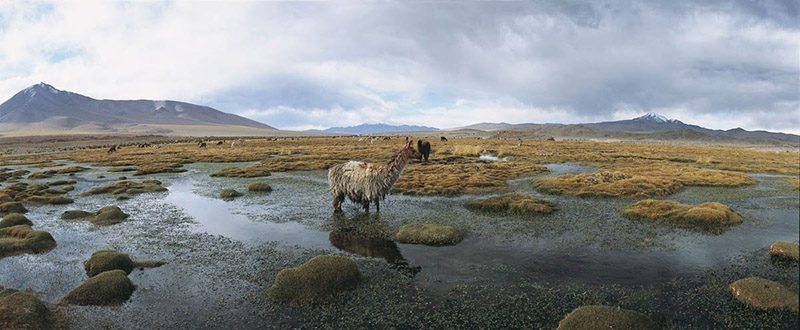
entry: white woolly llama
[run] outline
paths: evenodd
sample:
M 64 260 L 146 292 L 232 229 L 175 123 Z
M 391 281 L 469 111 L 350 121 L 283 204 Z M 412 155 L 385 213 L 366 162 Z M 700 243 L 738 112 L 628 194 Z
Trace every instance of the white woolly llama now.
M 369 213 L 369 206 L 373 201 L 376 207 L 376 211 L 380 211 L 380 202 L 398 179 L 410 158 L 421 158 L 421 154 L 413 147 L 412 141 L 408 141 L 400 151 L 386 165 L 353 161 L 332 166 L 328 172 L 328 182 L 333 198 L 333 206 L 336 212 L 342 212 L 341 205 L 345 197 L 355 203 L 362 205 L 365 211 Z

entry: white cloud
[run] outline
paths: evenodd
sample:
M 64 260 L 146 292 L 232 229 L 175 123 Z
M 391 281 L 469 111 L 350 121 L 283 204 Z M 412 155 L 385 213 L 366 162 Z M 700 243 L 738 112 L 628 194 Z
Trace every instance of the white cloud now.
M 0 2 L 0 98 L 7 98 L 26 86 L 43 80 L 61 88 L 100 98 L 174 99 L 208 104 L 283 128 L 315 128 L 373 122 L 451 127 L 482 121 L 531 122 L 576 122 L 617 119 L 623 115 L 657 111 L 684 121 L 717 128 L 740 127 L 798 132 L 800 123 L 789 118 L 798 114 L 800 30 L 796 21 L 797 6 L 791 2 L 759 3 L 724 2 L 717 4 L 631 2 L 441 3 L 352 3 L 166 2 L 111 2 L 59 1 L 51 3 L 29 2 Z

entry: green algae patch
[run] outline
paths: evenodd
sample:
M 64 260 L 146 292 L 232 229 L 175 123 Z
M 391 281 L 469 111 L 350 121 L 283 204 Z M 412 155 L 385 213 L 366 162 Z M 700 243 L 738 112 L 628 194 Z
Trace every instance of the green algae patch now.
M 9 213 L 4 216 L 0 222 L 0 228 L 5 228 L 20 225 L 24 225 L 33 226 L 33 224 L 27 217 L 22 214 L 16 213 Z
M 617 307 L 600 305 L 580 306 L 568 314 L 560 321 L 557 329 L 562 330 L 595 329 L 637 329 L 647 330 L 659 328 L 646 316 L 638 312 Z
M 117 269 L 101 273 L 88 279 L 79 286 L 68 293 L 61 301 L 67 304 L 82 305 L 119 305 L 128 300 L 134 291 L 135 287 L 128 277 L 125 271 Z
M 120 194 L 126 194 L 130 195 L 135 194 L 159 192 L 167 191 L 168 189 L 162 186 L 162 182 L 157 180 L 144 180 L 139 182 L 135 181 L 124 180 L 118 181 L 106 186 L 92 188 L 83 194 L 86 195 L 109 194 L 119 195 Z
M 112 205 L 104 207 L 93 213 L 80 210 L 68 210 L 64 212 L 60 216 L 62 220 L 87 220 L 93 224 L 101 226 L 105 226 L 120 223 L 129 217 L 129 215 L 125 213 L 117 206 Z
M 309 304 L 330 302 L 343 293 L 355 289 L 361 277 L 357 264 L 349 257 L 334 255 L 324 255 L 315 257 L 298 267 L 286 268 L 277 273 L 273 286 L 266 290 L 267 297 L 272 301 L 279 303 Z
M 676 227 L 692 229 L 713 233 L 721 233 L 725 228 L 742 223 L 742 217 L 726 205 L 715 202 L 708 202 L 696 205 L 688 205 L 666 200 L 657 200 L 647 199 L 635 203 L 625 208 L 622 213 L 628 218 L 649 219 L 668 224 Z
M 522 215 L 545 214 L 553 213 L 554 208 L 552 203 L 548 201 L 536 199 L 529 196 L 517 194 L 511 194 L 470 201 L 464 205 L 469 209 L 475 211 L 490 213 Z
M 248 185 L 247 190 L 253 192 L 268 192 L 272 191 L 272 187 L 268 184 L 263 182 L 255 182 Z
M 789 242 L 783 241 L 773 242 L 770 246 L 770 255 L 777 257 L 795 260 L 796 262 L 800 257 L 800 249 L 797 244 Z
M 154 267 L 158 267 L 164 264 L 164 262 L 158 261 L 141 261 L 139 262 L 132 260 L 128 254 L 119 252 L 112 250 L 102 250 L 93 253 L 90 258 L 83 263 L 87 276 L 92 277 L 104 272 L 112 270 L 121 270 L 128 274 L 135 268 L 144 267 L 150 268 Z
M 782 310 L 789 310 L 794 312 L 798 312 L 798 296 L 796 292 L 781 284 L 773 281 L 758 277 L 750 277 L 733 282 L 729 288 L 736 299 L 740 302 L 756 309 L 763 310 L 769 310 L 773 309 Z
M 31 226 L 23 224 L 0 229 L 0 258 L 25 253 L 42 253 L 50 250 L 56 247 L 56 243 L 52 236 L 49 232 L 43 231 L 33 230 Z
M 242 196 L 243 194 L 239 192 L 234 189 L 226 188 L 227 189 L 222 189 L 219 194 L 221 198 L 226 199 L 231 199 Z
M 436 224 L 408 224 L 399 228 L 395 236 L 396 240 L 402 243 L 413 244 L 421 244 L 434 246 L 451 245 L 457 244 L 463 240 L 463 234 L 458 230 L 452 226 Z
M 21 290 L 7 289 L 0 286 L 0 329 L 56 329 L 58 326 L 56 317 L 39 298 L 29 290 Z
M 18 202 L 10 201 L 12 202 L 8 202 L 0 203 L 0 214 L 15 213 L 24 213 L 28 212 L 27 208 L 25 208 L 23 204 L 19 202 Z

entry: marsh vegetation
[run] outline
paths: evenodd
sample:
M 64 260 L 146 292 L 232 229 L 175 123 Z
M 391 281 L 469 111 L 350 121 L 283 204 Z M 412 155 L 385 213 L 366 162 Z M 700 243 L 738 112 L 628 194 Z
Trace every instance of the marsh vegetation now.
M 769 283 L 767 296 L 787 302 L 798 292 L 797 236 L 800 199 L 792 183 L 800 176 L 797 152 L 765 152 L 736 148 L 569 141 L 527 141 L 461 138 L 433 142 L 429 162 L 410 161 L 379 212 L 366 213 L 348 203 L 341 214 L 333 214 L 325 169 L 350 160 L 386 163 L 403 144 L 402 138 L 365 143 L 351 137 L 319 138 L 246 139 L 236 144 L 159 143 L 159 148 L 122 147 L 108 155 L 105 147 L 0 156 L 0 215 L 0 284 L 44 301 L 41 316 L 59 310 L 70 327 L 85 321 L 100 327 L 135 327 L 145 324 L 162 328 L 236 327 L 253 328 L 269 324 L 339 328 L 472 328 L 570 328 L 592 318 L 614 326 L 648 324 L 668 328 L 795 328 L 798 324 L 794 305 L 760 300 L 764 293 L 755 289 Z M 222 188 L 234 189 L 239 197 L 221 200 Z M 55 197 L 72 199 L 70 206 L 48 202 Z M 487 152 L 506 160 L 480 159 Z M 136 180 L 119 180 L 119 170 Z M 736 281 L 757 277 L 764 282 Z M 82 305 L 121 305 L 114 308 Z

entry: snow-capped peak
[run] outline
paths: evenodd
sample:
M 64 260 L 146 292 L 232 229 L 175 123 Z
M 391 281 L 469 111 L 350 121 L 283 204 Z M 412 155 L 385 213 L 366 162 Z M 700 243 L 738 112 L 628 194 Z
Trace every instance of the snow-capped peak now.
M 671 122 L 676 121 L 665 117 L 665 116 L 654 113 L 648 113 L 635 119 L 641 120 L 645 120 L 659 122 L 668 123 L 666 122 Z
M 39 83 L 31 86 L 23 90 L 28 96 L 35 96 L 37 92 L 47 92 L 55 94 L 60 93 L 61 91 L 50 85 L 43 82 Z

